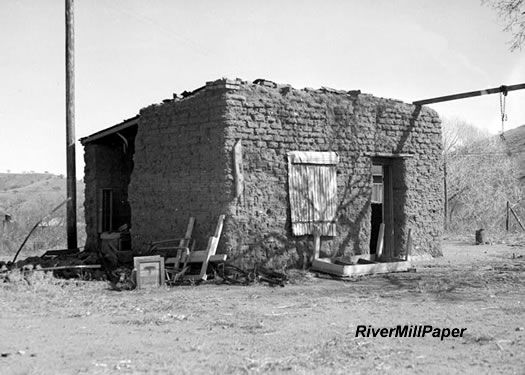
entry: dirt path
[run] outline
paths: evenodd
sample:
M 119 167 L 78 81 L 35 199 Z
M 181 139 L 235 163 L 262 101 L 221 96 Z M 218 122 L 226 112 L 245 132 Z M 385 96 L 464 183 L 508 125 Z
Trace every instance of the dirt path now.
M 0 352 L 8 356 L 0 358 L 0 373 L 5 374 L 212 373 L 457 373 L 493 374 L 497 373 L 522 374 L 525 361 L 525 276 L 525 248 L 503 246 L 471 246 L 447 243 L 444 258 L 417 265 L 417 272 L 361 278 L 346 282 L 314 278 L 308 275 L 283 288 L 272 288 L 261 285 L 245 287 L 207 285 L 195 287 L 180 287 L 153 291 L 113 292 L 102 282 L 53 281 L 33 279 L 31 285 L 21 282 L 0 284 Z M 355 337 L 357 324 L 377 327 L 394 327 L 399 324 L 428 325 L 443 328 L 468 328 L 462 338 L 435 338 Z

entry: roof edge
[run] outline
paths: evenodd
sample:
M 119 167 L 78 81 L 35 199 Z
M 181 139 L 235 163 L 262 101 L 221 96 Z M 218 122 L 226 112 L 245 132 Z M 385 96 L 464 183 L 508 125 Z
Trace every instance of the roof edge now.
M 81 138 L 79 140 L 83 146 L 94 141 L 110 135 L 118 132 L 128 128 L 135 125 L 138 125 L 138 120 L 141 115 L 137 115 L 133 117 L 128 119 L 127 119 L 120 123 L 92 134 L 88 136 Z

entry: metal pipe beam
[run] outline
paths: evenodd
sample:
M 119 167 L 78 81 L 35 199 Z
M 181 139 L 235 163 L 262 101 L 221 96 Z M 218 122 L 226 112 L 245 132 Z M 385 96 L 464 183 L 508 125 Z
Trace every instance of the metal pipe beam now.
M 492 88 L 484 90 L 474 91 L 456 94 L 427 99 L 423 100 L 415 101 L 412 104 L 419 106 L 436 103 L 455 100 L 485 95 L 489 94 L 493 94 L 502 92 L 505 93 L 516 90 L 525 89 L 525 83 L 507 86 L 501 86 L 496 88 Z

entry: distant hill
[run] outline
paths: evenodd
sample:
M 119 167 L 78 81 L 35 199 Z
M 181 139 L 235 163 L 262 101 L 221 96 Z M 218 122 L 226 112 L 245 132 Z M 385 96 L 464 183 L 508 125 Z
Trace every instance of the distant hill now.
M 59 176 L 47 173 L 0 173 L 0 191 L 3 191 L 15 189 L 23 187 L 39 182 L 50 180 Z
M 521 180 L 525 182 L 525 125 L 521 125 L 523 126 L 509 130 L 504 133 L 505 142 L 508 148 L 509 152 L 513 155 L 517 156 L 520 164 L 520 168 L 519 175 Z
M 41 226 L 31 236 L 24 251 L 26 255 L 35 250 L 37 255 L 42 249 L 61 248 L 66 247 L 66 232 L 64 224 L 66 220 L 66 211 L 65 206 L 50 215 L 51 211 L 66 199 L 66 178 L 62 175 L 56 175 L 48 173 L 0 173 L 0 220 L 5 221 L 5 215 L 10 215 L 10 220 L 0 225 L 0 258 L 13 255 L 31 229 L 40 219 L 45 218 Z M 83 204 L 84 200 L 84 185 L 83 181 L 77 181 L 77 210 L 78 240 L 81 247 L 85 239 Z
M 57 204 L 66 199 L 66 178 L 62 175 L 56 175 L 49 173 L 0 173 L 0 213 L 4 212 L 9 213 L 14 210 L 16 211 L 34 206 L 37 200 L 39 206 L 48 206 L 56 203 Z M 77 199 L 82 205 L 84 193 L 84 185 L 82 181 L 78 181 L 77 186 Z

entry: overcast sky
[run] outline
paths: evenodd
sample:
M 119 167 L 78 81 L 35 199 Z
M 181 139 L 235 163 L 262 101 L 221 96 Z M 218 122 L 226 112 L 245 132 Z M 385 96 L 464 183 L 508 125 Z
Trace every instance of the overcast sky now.
M 76 78 L 76 139 L 135 116 L 141 108 L 186 90 L 190 91 L 220 77 L 239 78 L 250 81 L 261 78 L 292 85 L 297 88 L 326 86 L 338 89 L 354 90 L 407 101 L 525 82 L 525 50 L 511 53 L 508 48 L 509 35 L 504 33 L 494 11 L 482 5 L 480 0 L 318 0 L 314 1 L 284 0 L 187 0 L 75 0 Z M 0 172 L 45 171 L 65 174 L 65 115 L 64 0 L 0 0 Z M 443 116 L 460 118 L 496 134 L 501 129 L 499 95 L 484 96 L 431 106 Z M 510 92 L 507 101 L 508 129 L 525 124 L 525 90 Z M 77 145 L 77 178 L 83 177 L 83 150 Z

